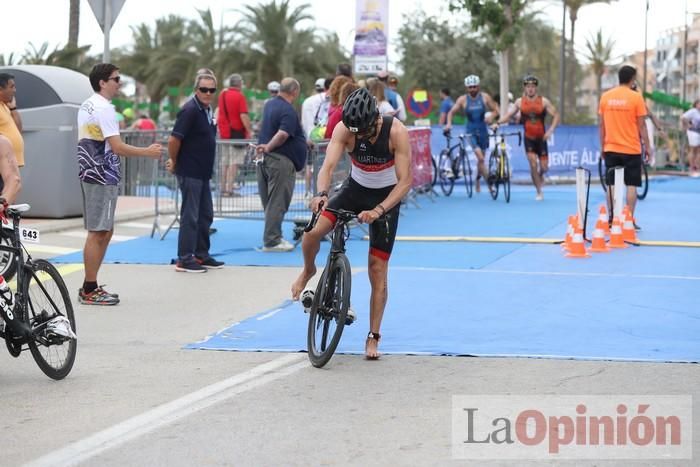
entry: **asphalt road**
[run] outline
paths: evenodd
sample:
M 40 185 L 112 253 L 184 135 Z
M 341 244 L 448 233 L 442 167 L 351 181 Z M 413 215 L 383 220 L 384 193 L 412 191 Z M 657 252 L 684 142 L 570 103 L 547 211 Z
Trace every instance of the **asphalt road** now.
M 618 466 L 623 465 L 698 465 L 699 437 L 691 441 L 695 460 L 628 459 L 562 461 L 553 456 L 547 459 L 510 461 L 458 460 L 452 458 L 452 397 L 456 395 L 570 395 L 665 394 L 698 396 L 700 375 L 698 365 L 531 359 L 387 356 L 373 363 L 356 356 L 336 355 L 324 370 L 311 368 L 305 354 L 250 353 L 182 350 L 182 346 L 288 299 L 289 284 L 299 271 L 288 268 L 229 267 L 199 275 L 174 273 L 173 266 L 104 265 L 99 279 L 123 298 L 117 307 L 75 306 L 79 340 L 78 353 L 73 371 L 64 381 L 54 382 L 41 373 L 28 352 L 15 359 L 0 350 L 0 465 L 176 466 L 383 465 L 515 465 L 519 466 L 564 465 Z M 80 236 L 54 233 L 42 235 L 42 243 L 69 248 L 82 248 Z M 74 298 L 83 276 L 78 271 L 64 277 Z M 145 235 L 147 228 L 117 226 L 117 235 Z M 693 407 L 693 426 L 698 433 L 700 411 Z

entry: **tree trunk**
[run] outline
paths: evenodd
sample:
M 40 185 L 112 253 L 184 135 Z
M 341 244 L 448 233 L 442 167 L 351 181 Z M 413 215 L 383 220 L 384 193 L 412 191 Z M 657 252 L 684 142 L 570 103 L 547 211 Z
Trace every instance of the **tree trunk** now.
M 597 82 L 596 85 L 597 98 L 597 102 L 600 103 L 600 101 L 602 93 L 602 76 L 603 72 L 602 71 L 596 73 Z M 600 117 L 598 113 L 596 108 L 597 123 L 598 122 L 600 121 Z
M 569 53 L 568 67 L 567 71 L 569 75 L 567 82 L 567 98 L 569 113 L 569 115 L 573 115 L 577 113 L 576 102 L 576 74 L 577 62 L 575 54 L 575 26 L 577 19 L 577 10 L 570 9 L 571 36 L 568 44 L 570 52 Z
M 499 68 L 500 74 L 500 84 L 499 88 L 500 96 L 500 100 L 499 104 L 500 108 L 500 115 L 503 116 L 508 109 L 508 100 L 509 84 L 508 80 L 509 74 L 509 50 L 507 49 L 500 52 Z
M 67 46 L 72 47 L 78 47 L 79 30 L 80 8 L 80 0 L 70 0 L 69 15 L 69 36 Z

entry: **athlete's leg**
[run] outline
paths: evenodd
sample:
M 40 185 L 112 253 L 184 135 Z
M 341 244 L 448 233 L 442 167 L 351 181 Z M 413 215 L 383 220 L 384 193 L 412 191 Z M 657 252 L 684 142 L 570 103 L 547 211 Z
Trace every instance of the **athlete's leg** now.
M 302 241 L 302 249 L 304 261 L 304 268 L 292 285 L 291 290 L 293 300 L 298 300 L 301 293 L 310 279 L 316 274 L 315 258 L 319 251 L 321 239 L 332 230 L 333 224 L 330 219 L 322 215 L 319 218 L 314 228 L 309 232 L 304 233 Z
M 388 272 L 388 261 L 370 253 L 368 263 L 368 273 L 371 286 L 370 307 L 370 332 L 376 334 L 380 334 L 381 324 L 388 296 L 388 288 L 387 284 Z M 380 355 L 377 350 L 378 345 L 378 341 L 374 339 L 368 339 L 366 343 L 366 357 L 371 358 L 376 358 Z
M 476 184 L 475 188 L 476 192 L 480 192 L 480 182 L 479 178 L 482 177 L 486 181 L 488 178 L 488 172 L 485 161 L 485 156 L 483 150 L 479 147 L 475 147 L 473 148 L 477 161 L 477 175 Z
M 538 157 L 536 153 L 531 151 L 527 151 L 527 156 L 530 168 L 531 178 L 535 187 L 537 195 L 541 194 L 541 184 L 542 186 L 541 178 L 538 167 Z
M 627 199 L 627 204 L 629 208 L 631 215 L 634 216 L 635 209 L 637 201 L 637 187 L 633 185 L 628 185 L 626 188 L 627 192 L 626 201 Z

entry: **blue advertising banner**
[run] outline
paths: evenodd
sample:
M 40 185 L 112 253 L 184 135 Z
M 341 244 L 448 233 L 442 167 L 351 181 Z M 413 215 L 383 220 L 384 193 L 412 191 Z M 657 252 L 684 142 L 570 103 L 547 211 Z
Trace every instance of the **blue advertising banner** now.
M 597 126 L 573 126 L 559 125 L 548 142 L 549 158 L 549 176 L 574 177 L 576 167 L 581 166 L 597 173 L 597 166 L 600 155 L 599 135 Z M 518 146 L 518 137 L 506 137 L 506 142 L 514 178 L 529 177 L 529 166 L 523 145 Z M 442 132 L 442 127 L 435 125 L 432 128 L 431 149 L 432 153 L 436 158 L 447 144 Z M 517 131 L 522 131 L 522 125 L 501 126 L 503 133 Z M 464 128 L 454 126 L 451 134 L 456 135 L 465 132 Z M 469 148 L 470 159 L 475 165 L 476 161 L 473 151 Z M 490 142 L 487 158 L 494 144 L 493 137 Z M 452 144 L 457 144 L 457 139 L 453 137 Z

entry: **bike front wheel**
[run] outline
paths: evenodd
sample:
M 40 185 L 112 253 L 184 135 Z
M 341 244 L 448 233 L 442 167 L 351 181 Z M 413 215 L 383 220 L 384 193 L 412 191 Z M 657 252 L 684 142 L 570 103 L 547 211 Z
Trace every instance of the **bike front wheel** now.
M 489 189 L 490 194 L 493 200 L 496 200 L 498 197 L 499 185 L 499 156 L 496 150 L 490 155 L 489 159 L 487 184 Z
M 473 183 L 470 162 L 466 151 L 462 150 L 461 155 L 461 169 L 467 194 L 470 199 L 473 195 Z
M 450 196 L 453 190 L 454 184 L 454 174 L 452 170 L 452 162 L 450 154 L 445 148 L 440 154 L 438 165 L 438 177 L 442 191 L 445 196 Z
M 57 269 L 48 261 L 40 259 L 27 265 L 26 279 L 22 287 L 23 296 L 25 300 L 23 315 L 24 320 L 29 324 L 33 331 L 28 345 L 32 355 L 41 370 L 52 379 L 59 380 L 65 378 L 70 372 L 74 363 L 77 349 L 77 339 L 60 336 L 44 331 L 45 324 L 56 316 L 61 315 L 67 318 L 74 333 L 76 332 L 76 325 L 73 308 L 66 285 Z
M 341 253 L 336 256 L 322 276 L 317 287 L 309 314 L 309 321 L 307 339 L 308 356 L 313 366 L 319 368 L 323 367 L 331 358 L 336 349 L 342 335 L 346 320 L 350 303 L 351 273 L 350 265 L 346 256 Z
M 501 178 L 503 187 L 504 196 L 507 203 L 511 202 L 510 201 L 511 187 L 511 175 L 509 162 L 508 155 L 504 152 L 502 159 L 502 174 Z

